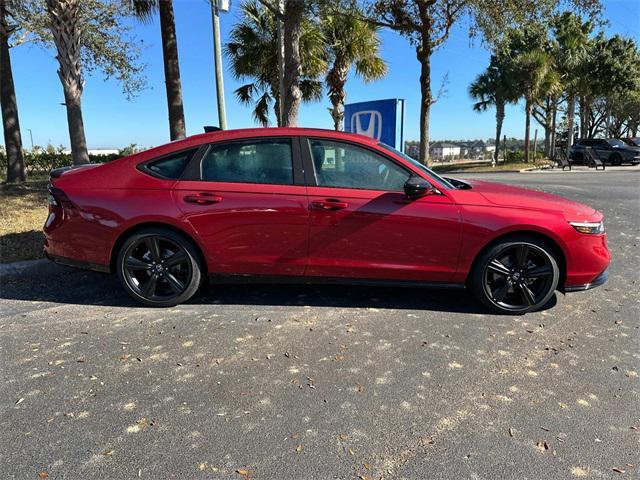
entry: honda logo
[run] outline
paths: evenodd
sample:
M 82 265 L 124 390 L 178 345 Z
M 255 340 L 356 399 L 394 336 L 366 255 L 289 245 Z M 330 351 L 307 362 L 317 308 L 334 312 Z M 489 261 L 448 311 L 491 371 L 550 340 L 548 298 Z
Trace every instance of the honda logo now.
M 366 111 L 361 111 L 354 113 L 351 117 L 351 132 L 367 136 L 375 139 L 379 141 L 381 139 L 382 131 L 382 116 L 380 112 L 375 110 L 368 110 Z

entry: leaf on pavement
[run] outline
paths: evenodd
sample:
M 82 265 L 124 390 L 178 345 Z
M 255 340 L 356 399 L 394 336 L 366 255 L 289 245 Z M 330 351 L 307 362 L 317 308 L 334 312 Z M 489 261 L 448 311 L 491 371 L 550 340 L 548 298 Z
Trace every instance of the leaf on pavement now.
M 247 469 L 243 468 L 240 468 L 236 470 L 236 473 L 244 477 L 245 480 L 250 480 L 251 476 L 251 472 Z

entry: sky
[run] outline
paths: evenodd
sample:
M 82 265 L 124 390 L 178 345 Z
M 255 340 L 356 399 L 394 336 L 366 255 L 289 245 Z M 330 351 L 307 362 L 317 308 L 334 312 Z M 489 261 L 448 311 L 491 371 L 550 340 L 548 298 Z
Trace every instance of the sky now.
M 126 99 L 117 80 L 104 80 L 99 72 L 87 77 L 82 101 L 87 142 L 90 149 L 119 148 L 132 144 L 148 147 L 169 142 L 168 116 L 166 102 L 159 23 L 157 16 L 150 24 L 135 24 L 135 35 L 142 44 L 148 87 L 130 102 Z M 477 113 L 472 110 L 472 101 L 468 94 L 468 85 L 488 65 L 489 53 L 478 39 L 471 42 L 462 23 L 453 29 L 450 39 L 432 56 L 432 82 L 434 92 L 438 91 L 444 77 L 448 77 L 443 94 L 431 109 L 431 140 L 493 138 L 495 129 L 495 111 Z M 56 72 L 57 63 L 52 52 L 27 44 L 10 49 L 24 148 L 31 148 L 30 133 L 35 145 L 70 146 L 62 88 Z M 214 75 L 211 15 L 208 0 L 174 0 L 187 135 L 201 133 L 203 125 L 218 125 Z M 405 126 L 405 140 L 419 139 L 419 66 L 414 50 L 404 38 L 389 30 L 381 30 L 381 54 L 388 64 L 388 75 L 376 82 L 366 84 L 351 74 L 347 84 L 347 102 L 392 98 L 406 99 Z M 604 0 L 604 17 L 610 22 L 605 31 L 610 35 L 617 33 L 633 38 L 640 43 L 640 0 Z M 225 68 L 225 92 L 228 128 L 255 127 L 250 108 L 242 105 L 235 99 L 233 91 L 245 82 L 234 79 L 229 71 Z M 299 127 L 332 128 L 332 120 L 327 110 L 328 101 L 325 96 L 321 102 L 301 105 Z M 508 137 L 523 137 L 524 114 L 522 105 L 508 106 L 503 132 Z M 226 42 L 230 30 L 239 17 L 240 0 L 232 0 L 230 12 L 221 14 L 222 41 Z

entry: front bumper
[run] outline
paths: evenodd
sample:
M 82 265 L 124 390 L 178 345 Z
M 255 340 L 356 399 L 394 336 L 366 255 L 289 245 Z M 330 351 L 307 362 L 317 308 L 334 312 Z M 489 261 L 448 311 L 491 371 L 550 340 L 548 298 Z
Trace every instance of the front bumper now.
M 607 268 L 593 280 L 590 283 L 579 285 L 568 286 L 564 288 L 564 292 L 570 292 L 583 291 L 591 289 L 599 286 L 604 284 L 608 279 L 609 275 L 608 268 Z

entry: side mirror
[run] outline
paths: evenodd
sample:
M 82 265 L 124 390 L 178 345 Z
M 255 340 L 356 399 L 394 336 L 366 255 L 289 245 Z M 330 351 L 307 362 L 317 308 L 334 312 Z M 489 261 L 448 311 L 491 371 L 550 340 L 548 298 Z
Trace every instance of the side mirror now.
M 404 190 L 407 198 L 411 199 L 415 199 L 433 193 L 437 190 L 428 182 L 422 178 L 417 176 L 411 176 L 407 181 L 404 186 Z

